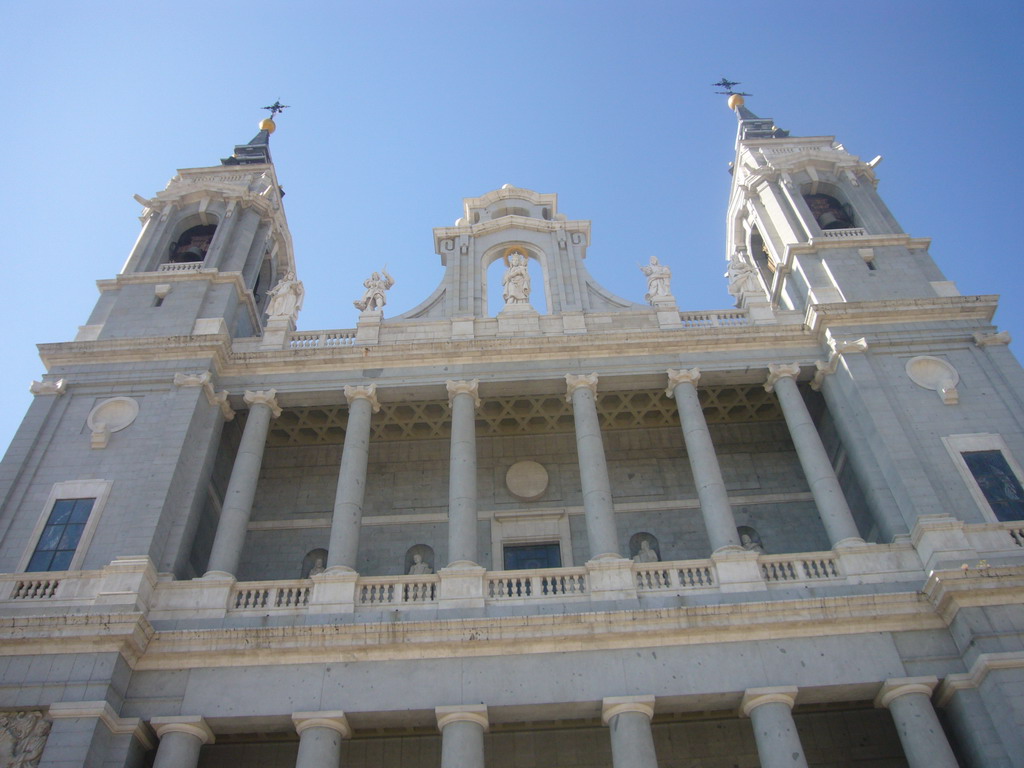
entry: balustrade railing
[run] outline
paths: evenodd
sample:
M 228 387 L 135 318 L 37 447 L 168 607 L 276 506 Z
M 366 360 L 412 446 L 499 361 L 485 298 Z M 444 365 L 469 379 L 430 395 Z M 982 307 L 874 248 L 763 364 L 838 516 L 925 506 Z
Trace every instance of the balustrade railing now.
M 746 312 L 742 310 L 727 310 L 723 311 L 681 312 L 680 317 L 684 328 L 705 328 L 724 327 L 745 326 L 750 324 L 750 320 Z
M 671 563 L 634 564 L 634 570 L 637 589 L 641 592 L 652 592 L 668 590 L 710 588 L 715 586 L 714 567 L 713 561 L 691 561 Z
M 333 330 L 310 332 L 295 332 L 291 334 L 288 346 L 292 349 L 304 349 L 329 348 L 351 346 L 355 343 L 356 329 L 343 329 L 341 330 Z
M 405 576 L 360 578 L 357 585 L 356 604 L 366 606 L 400 604 L 424 604 L 436 602 L 439 580 L 438 575 L 417 575 L 415 576 Z
M 26 600 L 54 598 L 61 583 L 59 578 L 44 577 L 42 578 L 26 578 L 15 581 L 13 589 L 10 595 L 11 600 Z
M 1007 532 L 1016 546 L 1020 547 L 1024 547 L 1024 527 L 1017 524 L 1009 524 L 1007 527 Z
M 587 592 L 586 570 L 582 568 L 561 568 L 530 571 L 504 571 L 488 573 L 485 586 L 485 599 L 492 600 L 584 596 Z
M 769 583 L 816 580 L 825 580 L 841 578 L 836 559 L 831 553 L 815 553 L 808 555 L 799 556 L 773 555 L 759 558 L 763 577 Z
M 312 587 L 312 581 L 245 582 L 237 584 L 232 592 L 229 604 L 233 610 L 293 609 L 302 608 L 308 605 Z
M 167 272 L 176 273 L 199 271 L 203 268 L 204 262 L 184 262 L 182 263 L 167 263 L 159 265 L 157 271 L 167 273 Z
M 840 229 L 823 230 L 820 236 L 824 239 L 846 239 L 866 236 L 868 232 L 863 228 L 844 228 Z

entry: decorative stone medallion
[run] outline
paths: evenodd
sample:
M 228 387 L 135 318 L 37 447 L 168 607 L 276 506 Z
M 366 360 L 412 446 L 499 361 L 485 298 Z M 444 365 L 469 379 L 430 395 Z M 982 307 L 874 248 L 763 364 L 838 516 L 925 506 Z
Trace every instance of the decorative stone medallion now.
M 929 356 L 917 356 L 907 361 L 905 369 L 908 376 L 913 382 L 922 388 L 938 392 L 944 403 L 950 405 L 958 403 L 958 393 L 956 388 L 959 381 L 959 375 L 956 369 L 948 362 L 940 358 Z
M 121 430 L 131 425 L 139 414 L 139 405 L 135 399 L 127 397 L 116 397 L 101 402 L 94 407 L 87 418 L 87 425 L 93 433 L 107 431 L 113 433 Z
M 534 461 L 519 461 L 508 468 L 506 475 L 506 485 L 511 495 L 523 501 L 531 501 L 539 499 L 547 489 L 549 481 L 548 473 L 542 465 Z

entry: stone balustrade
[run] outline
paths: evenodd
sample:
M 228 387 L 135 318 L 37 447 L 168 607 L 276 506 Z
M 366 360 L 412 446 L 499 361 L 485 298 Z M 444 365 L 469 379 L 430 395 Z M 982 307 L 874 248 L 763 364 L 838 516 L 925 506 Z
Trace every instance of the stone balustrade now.
M 173 273 L 196 272 L 204 268 L 204 262 L 198 262 L 168 263 L 160 265 L 157 269 L 158 272 L 167 273 Z
M 356 339 L 357 329 L 342 329 L 338 330 L 327 330 L 308 332 L 293 332 L 289 338 L 289 349 L 310 349 L 343 347 L 354 346 Z
M 838 558 L 831 552 L 825 553 L 810 553 L 798 556 L 786 555 L 772 555 L 759 557 L 759 562 L 765 582 L 782 582 L 811 581 L 840 579 L 841 575 L 838 566 Z
M 863 237 L 867 236 L 867 231 L 863 228 L 845 228 L 841 229 L 823 230 L 820 235 L 821 239 L 828 239 L 832 240 L 839 239 L 847 239 Z

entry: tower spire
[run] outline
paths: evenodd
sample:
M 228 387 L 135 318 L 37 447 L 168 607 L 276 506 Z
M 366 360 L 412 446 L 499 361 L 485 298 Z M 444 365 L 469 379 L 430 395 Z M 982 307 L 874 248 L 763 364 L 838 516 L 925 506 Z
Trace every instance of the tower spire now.
M 727 103 L 729 107 L 736 113 L 739 124 L 738 140 L 774 138 L 784 138 L 789 136 L 789 132 L 776 126 L 771 118 L 760 118 L 745 106 L 745 97 L 752 94 L 731 92 L 731 88 L 721 94 L 729 96 Z
M 231 157 L 222 159 L 222 165 L 265 164 L 273 164 L 269 148 L 269 136 L 277 129 L 273 117 L 288 107 L 277 100 L 273 104 L 262 108 L 270 111 L 271 115 L 260 122 L 258 134 L 246 144 L 236 146 Z

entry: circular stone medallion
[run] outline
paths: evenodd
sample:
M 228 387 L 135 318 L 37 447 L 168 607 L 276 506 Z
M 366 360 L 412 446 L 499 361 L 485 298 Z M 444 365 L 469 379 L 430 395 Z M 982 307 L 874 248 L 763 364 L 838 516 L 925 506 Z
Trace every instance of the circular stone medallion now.
M 125 428 L 133 422 L 139 413 L 139 405 L 135 399 L 127 397 L 116 397 L 101 402 L 94 407 L 87 418 L 87 424 L 90 430 L 95 432 L 100 429 L 100 425 L 105 425 L 112 432 L 116 432 Z
M 549 480 L 548 473 L 542 465 L 534 461 L 521 461 L 511 465 L 506 474 L 506 485 L 510 493 L 518 499 L 525 501 L 532 501 L 541 497 L 547 489 Z

